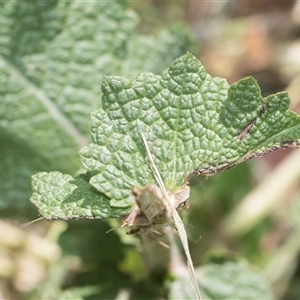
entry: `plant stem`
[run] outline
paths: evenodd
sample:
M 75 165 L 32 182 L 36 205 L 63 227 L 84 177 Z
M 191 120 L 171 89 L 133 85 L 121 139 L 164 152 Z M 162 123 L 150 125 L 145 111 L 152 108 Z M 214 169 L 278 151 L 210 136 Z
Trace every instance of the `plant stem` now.
M 144 262 L 149 273 L 154 273 L 163 271 L 168 270 L 169 263 L 170 259 L 170 249 L 167 248 L 158 243 L 161 242 L 168 244 L 168 239 L 166 235 L 158 236 L 157 240 L 152 232 L 143 231 L 139 236 L 144 249 L 143 256 Z M 156 225 L 155 230 L 164 233 L 165 226 L 160 225 Z

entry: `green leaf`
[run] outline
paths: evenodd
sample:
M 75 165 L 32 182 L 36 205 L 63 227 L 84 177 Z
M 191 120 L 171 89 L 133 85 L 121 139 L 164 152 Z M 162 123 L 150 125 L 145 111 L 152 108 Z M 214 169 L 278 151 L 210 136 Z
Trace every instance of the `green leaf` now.
M 257 83 L 250 76 L 230 86 L 224 79 L 210 77 L 197 59 L 192 54 L 188 53 L 174 61 L 166 71 L 160 76 L 149 73 L 144 73 L 131 80 L 120 77 L 105 77 L 102 87 L 103 95 L 103 108 L 91 114 L 92 143 L 80 151 L 81 168 L 77 174 L 89 174 L 90 178 L 89 183 L 99 192 L 108 198 L 110 207 L 118 210 L 118 215 L 127 215 L 134 201 L 131 191 L 132 186 L 144 186 L 149 183 L 155 183 L 155 179 L 147 160 L 147 156 L 140 134 L 145 134 L 159 171 L 168 190 L 174 192 L 183 186 L 188 175 L 193 174 L 213 175 L 236 165 L 251 158 L 260 156 L 276 149 L 299 146 L 300 128 L 300 117 L 288 110 L 289 99 L 285 91 L 262 99 Z M 42 209 L 39 201 L 34 201 L 43 216 L 46 206 Z M 47 218 L 57 218 L 56 214 L 49 215 L 50 208 L 47 212 Z M 40 196 L 46 200 L 49 196 L 45 193 Z M 103 216 L 96 214 L 92 216 L 96 218 Z M 32 188 L 35 192 L 35 182 Z
M 2 1 L 0 4 L 0 20 L 1 24 L 0 29 L 0 52 L 21 65 L 22 57 L 35 53 L 42 53 L 45 49 L 50 41 L 61 31 L 67 7 L 69 6 L 69 2 L 54 0 L 56 1 L 23 1 L 23 3 L 16 1 Z
M 29 175 L 37 172 L 58 170 L 64 173 L 75 173 L 77 165 L 76 151 L 88 143 L 89 130 L 88 116 L 91 111 L 101 107 L 101 84 L 103 75 L 115 74 L 134 75 L 145 70 L 160 71 L 173 59 L 191 48 L 193 41 L 185 26 L 173 27 L 160 33 L 156 36 L 141 36 L 134 34 L 139 22 L 135 13 L 127 8 L 127 1 L 112 0 L 109 4 L 102 1 L 95 1 L 86 6 L 86 2 L 56 0 L 58 1 L 6 1 L 0 3 L 0 121 L 1 143 L 0 157 L 1 171 L 0 207 L 3 208 L 16 203 L 25 205 L 30 195 Z M 147 51 L 151 57 L 144 59 Z M 142 63 L 135 64 L 135 60 Z M 148 68 L 152 60 L 152 67 Z M 168 51 L 170 55 L 166 58 Z
M 49 219 L 90 218 L 96 218 L 100 219 L 112 217 L 120 217 L 124 212 L 124 210 L 110 208 L 109 200 L 105 195 L 98 192 L 88 183 L 90 176 L 86 175 L 79 176 L 75 179 L 69 175 L 64 175 L 59 172 L 52 172 L 48 173 L 44 172 L 36 173 L 32 178 L 32 185 L 33 193 L 31 198 L 31 202 L 38 206 L 40 211 L 44 218 Z M 46 193 L 48 197 L 44 197 Z
M 212 253 L 211 252 L 206 254 L 206 258 L 207 262 L 200 267 L 196 269 L 196 272 L 198 284 L 201 291 L 201 298 L 206 300 L 223 299 L 265 299 L 275 299 L 267 281 L 263 274 L 256 268 L 252 266 L 244 259 L 233 257 L 229 258 L 227 254 L 219 252 Z M 172 281 L 169 286 L 170 291 L 169 296 L 170 299 L 192 299 L 194 298 L 192 289 L 190 287 L 189 278 L 186 268 L 175 270 L 176 280 Z
M 209 264 L 204 266 L 197 271 L 199 278 L 199 283 L 202 295 L 202 299 L 212 300 L 216 299 L 240 299 L 238 300 L 247 299 L 274 299 L 266 280 L 261 273 L 254 270 L 244 261 L 234 262 L 228 261 L 221 264 Z
M 141 133 L 145 134 L 159 171 L 168 190 L 176 191 L 183 185 L 188 174 L 212 175 L 232 167 L 251 158 L 260 156 L 275 149 L 299 146 L 300 130 L 300 117 L 288 110 L 289 99 L 285 91 L 263 99 L 257 84 L 252 77 L 243 79 L 229 87 L 224 79 L 210 77 L 197 59 L 188 53 L 174 61 L 161 77 L 150 73 L 142 74 L 131 81 L 120 77 L 106 77 L 103 83 L 103 108 L 91 114 L 92 143 L 80 151 L 81 168 L 80 173 L 91 173 L 90 184 L 100 192 L 108 196 L 112 207 L 124 207 L 132 205 L 131 186 L 141 186 L 156 182 L 146 158 L 146 153 L 141 140 Z
M 0 57 L 0 132 L 1 141 L 0 162 L 1 166 L 0 178 L 2 183 L 1 186 L 0 207 L 6 207 L 21 199 L 25 200 L 29 196 L 30 188 L 29 176 L 33 173 L 42 170 L 58 169 L 65 172 L 75 171 L 77 163 L 76 150 L 80 145 L 85 145 L 84 139 L 81 134 L 73 125 L 53 104 L 42 91 L 36 88 L 19 72 L 8 62 Z M 19 204 L 24 207 L 24 202 Z

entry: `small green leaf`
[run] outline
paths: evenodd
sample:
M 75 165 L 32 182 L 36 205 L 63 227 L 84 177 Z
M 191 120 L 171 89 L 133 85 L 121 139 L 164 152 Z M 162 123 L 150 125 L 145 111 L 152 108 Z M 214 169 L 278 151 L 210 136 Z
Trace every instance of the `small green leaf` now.
M 69 175 L 65 175 L 59 172 L 42 172 L 35 174 L 32 178 L 32 187 L 33 193 L 30 201 L 35 204 L 39 209 L 40 214 L 47 219 L 60 219 L 79 218 L 100 219 L 112 217 L 118 217 L 124 213 L 124 210 L 110 208 L 109 200 L 105 195 L 98 192 L 88 183 L 89 179 L 89 175 L 83 175 L 79 176 L 75 179 Z
M 171 63 L 170 67 L 160 76 L 149 73 L 144 73 L 131 80 L 120 77 L 105 77 L 102 87 L 103 95 L 103 108 L 91 114 L 92 143 L 80 151 L 81 168 L 77 174 L 89 174 L 89 183 L 101 194 L 105 195 L 111 209 L 105 216 L 126 215 L 135 201 L 130 190 L 134 186 L 142 186 L 156 182 L 147 160 L 147 154 L 140 136 L 144 134 L 164 183 L 169 191 L 174 192 L 183 186 L 188 175 L 193 174 L 213 175 L 219 172 L 230 168 L 242 162 L 280 148 L 299 147 L 300 131 L 300 117 L 288 110 L 289 99 L 285 91 L 262 99 L 257 83 L 250 77 L 241 80 L 231 86 L 223 79 L 210 77 L 197 59 L 189 52 Z M 104 218 L 101 214 L 92 217 Z M 40 201 L 34 203 L 39 207 Z M 53 218 L 48 213 L 47 218 Z M 70 212 L 68 218 L 73 217 Z
M 238 299 L 240 300 L 245 299 L 251 299 L 255 300 L 260 299 L 274 299 L 274 298 L 266 280 L 261 273 L 251 269 L 251 268 L 245 261 L 234 262 L 228 261 L 221 264 L 209 264 L 204 266 L 197 271 L 199 275 L 199 284 L 202 295 L 202 299 L 212 300 L 227 299 Z
M 274 298 L 269 285 L 265 277 L 257 270 L 249 265 L 245 260 L 237 259 L 229 260 L 224 257 L 220 258 L 213 262 L 214 259 L 201 267 L 196 269 L 197 280 L 201 291 L 201 299 L 205 300 L 234 299 L 242 300 L 245 299 L 259 299 L 270 300 Z M 183 268 L 176 276 L 176 280 L 169 285 L 170 290 L 169 297 L 171 299 L 194 299 L 193 292 L 190 286 L 188 273 Z
M 103 108 L 91 114 L 92 143 L 80 151 L 81 168 L 80 173 L 91 173 L 90 184 L 110 199 L 110 206 L 120 208 L 133 205 L 130 187 L 156 183 L 146 158 L 146 153 L 141 140 L 141 133 L 145 134 L 159 171 L 168 190 L 176 191 L 183 185 L 188 174 L 212 175 L 232 167 L 251 158 L 260 156 L 275 149 L 299 146 L 300 132 L 300 117 L 288 110 L 289 99 L 285 91 L 263 99 L 258 86 L 254 79 L 250 77 L 241 80 L 230 87 L 224 79 L 210 77 L 197 59 L 188 53 L 171 63 L 170 67 L 160 76 L 149 73 L 142 74 L 131 81 L 121 77 L 105 77 L 103 84 Z

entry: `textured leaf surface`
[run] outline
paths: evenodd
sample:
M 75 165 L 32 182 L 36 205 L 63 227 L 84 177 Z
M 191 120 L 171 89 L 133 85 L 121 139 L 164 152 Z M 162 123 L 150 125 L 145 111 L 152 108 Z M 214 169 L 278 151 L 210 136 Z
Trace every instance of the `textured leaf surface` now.
M 238 300 L 247 299 L 274 299 L 266 280 L 259 272 L 252 270 L 248 264 L 244 262 L 226 262 L 222 264 L 209 264 L 199 269 L 198 273 L 199 275 L 199 284 L 201 288 L 202 299 L 212 300 L 225 299 L 240 299 Z
M 160 33 L 156 36 L 137 36 L 134 32 L 138 24 L 138 19 L 134 12 L 127 9 L 127 1 L 109 1 L 111 2 L 96 1 L 89 3 L 74 1 L 5 1 L 0 3 L 0 130 L 1 138 L 0 161 L 1 166 L 0 175 L 1 181 L 0 204 L 2 208 L 21 199 L 25 202 L 30 194 L 29 175 L 41 171 L 57 170 L 68 173 L 75 173 L 77 164 L 77 150 L 87 144 L 89 135 L 88 116 L 91 111 L 101 107 L 101 82 L 104 74 L 120 74 L 133 76 L 144 70 L 161 71 L 174 58 L 190 49 L 193 43 L 189 33 L 183 26 L 175 27 Z M 146 61 L 145 53 L 152 55 Z
M 43 92 L 38 90 L 33 86 L 10 64 L 0 57 L 0 135 L 1 141 L 0 158 L 1 170 L 0 168 L 1 187 L 0 206 L 3 208 L 21 199 L 26 201 L 30 194 L 29 193 L 30 184 L 29 179 L 31 174 L 40 170 L 58 169 L 66 172 L 76 170 L 77 160 L 75 149 L 84 144 L 82 135 L 52 104 Z M 20 206 L 25 205 L 20 202 Z
M 124 213 L 123 210 L 111 208 L 108 198 L 94 189 L 88 182 L 90 176 L 84 175 L 80 176 L 75 179 L 69 175 L 64 175 L 59 172 L 52 172 L 48 173 L 44 172 L 40 172 L 33 176 L 32 183 L 33 194 L 31 198 L 32 203 L 36 204 L 44 218 L 49 219 L 92 218 L 98 218 L 100 219 L 112 217 L 118 217 Z M 43 196 L 47 193 L 47 197 Z
M 195 270 L 198 278 L 198 283 L 201 290 L 201 297 L 203 300 L 236 299 L 254 299 L 252 300 L 260 299 L 269 300 L 274 299 L 270 288 L 264 276 L 259 272 L 252 268 L 244 261 L 224 261 L 221 263 L 209 263 Z M 190 280 L 187 274 L 183 271 L 176 275 L 176 280 L 170 284 L 170 290 L 169 299 L 193 299 L 194 297 L 192 289 L 190 287 Z
M 124 207 L 132 205 L 133 201 L 130 190 L 131 186 L 142 186 L 155 181 L 146 158 L 146 153 L 141 140 L 141 133 L 145 134 L 159 171 L 168 190 L 175 191 L 183 185 L 188 174 L 195 174 L 213 175 L 220 171 L 230 168 L 253 157 L 257 157 L 270 151 L 280 148 L 299 146 L 300 130 L 300 117 L 288 110 L 289 99 L 285 91 L 263 99 L 258 86 L 253 78 L 246 78 L 230 86 L 224 79 L 214 78 L 207 74 L 200 62 L 192 55 L 188 53 L 172 62 L 169 68 L 160 76 L 149 73 L 142 74 L 131 81 L 120 77 L 106 77 L 103 84 L 103 108 L 91 114 L 92 143 L 81 150 L 81 174 L 86 172 L 92 175 L 90 182 L 96 189 L 111 199 L 110 205 L 114 207 Z

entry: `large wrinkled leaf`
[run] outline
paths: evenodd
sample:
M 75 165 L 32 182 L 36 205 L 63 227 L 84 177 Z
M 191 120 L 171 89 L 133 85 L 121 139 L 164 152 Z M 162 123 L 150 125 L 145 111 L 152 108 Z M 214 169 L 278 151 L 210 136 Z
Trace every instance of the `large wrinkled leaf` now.
M 124 215 L 128 214 L 128 209 L 134 202 L 131 192 L 131 186 L 142 186 L 155 181 L 152 171 L 148 164 L 146 152 L 140 135 L 144 133 L 154 158 L 157 167 L 168 190 L 174 192 L 183 186 L 189 174 L 213 175 L 236 165 L 251 158 L 259 156 L 276 149 L 299 146 L 300 130 L 300 117 L 288 110 L 289 100 L 288 95 L 284 92 L 262 98 L 259 87 L 253 78 L 244 78 L 230 87 L 224 79 L 211 77 L 197 59 L 188 53 L 171 63 L 170 67 L 160 76 L 145 72 L 132 80 L 119 77 L 106 77 L 102 85 L 103 95 L 103 108 L 91 114 L 92 143 L 80 151 L 81 167 L 78 174 L 90 174 L 90 184 L 99 192 L 107 196 L 110 201 L 110 206 L 116 208 L 124 208 Z M 46 194 L 39 195 L 35 187 L 32 199 L 39 208 L 42 215 L 44 215 L 37 197 L 48 199 Z M 52 218 L 58 217 L 53 213 Z
M 22 199 L 24 204 L 30 195 L 29 175 L 41 171 L 57 170 L 68 173 L 75 173 L 77 162 L 77 151 L 89 142 L 89 133 L 88 116 L 91 111 L 101 107 L 101 86 L 103 75 L 120 74 L 133 76 L 144 70 L 161 71 L 174 58 L 190 49 L 193 43 L 189 33 L 183 26 L 177 25 L 154 36 L 141 36 L 134 34 L 139 22 L 135 13 L 127 8 L 127 1 L 96 1 L 89 3 L 74 1 L 58 1 L 5 1 L 0 3 L 0 129 L 1 139 L 0 160 L 1 168 L 0 175 L 1 181 L 0 204 L 2 208 Z M 149 54 L 148 60 L 145 59 L 145 53 Z

